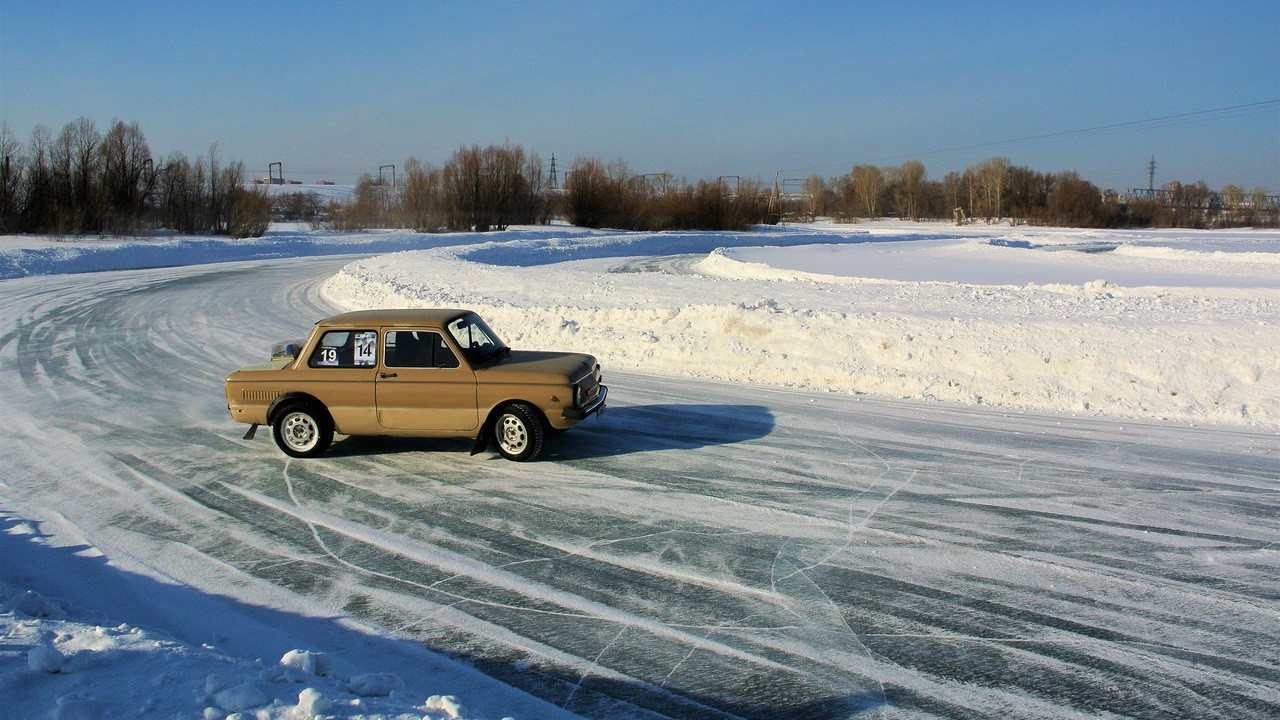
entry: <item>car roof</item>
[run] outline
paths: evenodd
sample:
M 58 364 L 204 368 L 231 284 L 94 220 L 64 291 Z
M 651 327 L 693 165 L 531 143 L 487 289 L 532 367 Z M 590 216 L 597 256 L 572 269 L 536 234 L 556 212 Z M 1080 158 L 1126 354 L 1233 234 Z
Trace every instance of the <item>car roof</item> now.
M 315 324 L 326 327 L 333 326 L 341 327 L 359 325 L 367 327 L 389 325 L 418 324 L 442 325 L 472 311 L 460 309 L 376 309 L 349 312 L 336 315 L 320 320 Z

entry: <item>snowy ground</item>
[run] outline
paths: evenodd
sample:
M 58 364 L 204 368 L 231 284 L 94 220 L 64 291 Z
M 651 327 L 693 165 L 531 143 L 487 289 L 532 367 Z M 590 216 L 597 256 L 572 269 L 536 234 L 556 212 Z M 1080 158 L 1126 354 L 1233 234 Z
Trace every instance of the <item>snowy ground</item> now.
M 1275 572 L 1280 410 L 1280 233 L 1100 232 L 874 223 L 780 228 L 749 234 L 618 234 L 545 227 L 478 236 L 332 235 L 291 230 L 239 243 L 193 238 L 62 242 L 0 237 L 0 382 L 9 430 L 0 441 L 0 696 L 7 717 L 414 718 L 706 717 L 1261 716 L 1280 711 Z M 569 435 L 532 469 L 470 459 L 451 444 L 339 444 L 331 460 L 289 463 L 267 442 L 242 442 L 217 399 L 222 374 L 334 308 L 391 304 L 474 306 L 515 346 L 590 350 L 613 372 L 615 411 Z M 399 252 L 363 260 L 270 261 L 280 257 Z M 203 269 L 70 273 L 235 261 Z M 732 385 L 663 379 L 680 375 L 733 380 Z
M 350 266 L 328 284 L 329 298 L 342 307 L 466 305 L 477 308 L 521 346 L 581 348 L 599 354 L 609 366 L 881 396 L 950 401 L 1026 409 L 1270 427 L 1280 427 L 1280 232 L 1114 232 L 874 223 L 848 226 L 793 226 L 750 234 L 505 235 L 487 243 L 373 258 Z

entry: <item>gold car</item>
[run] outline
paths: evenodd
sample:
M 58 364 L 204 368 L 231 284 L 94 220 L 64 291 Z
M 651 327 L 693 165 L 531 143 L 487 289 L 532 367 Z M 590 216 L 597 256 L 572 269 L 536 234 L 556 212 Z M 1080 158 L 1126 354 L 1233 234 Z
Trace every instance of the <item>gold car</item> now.
M 225 390 L 231 418 L 252 425 L 245 437 L 251 439 L 259 425 L 269 425 L 279 449 L 292 457 L 313 457 L 325 452 L 335 434 L 475 438 L 472 454 L 484 451 L 493 440 L 502 456 L 524 462 L 540 453 L 547 432 L 565 430 L 604 408 L 607 394 L 598 361 L 591 355 L 560 352 L 512 351 L 473 311 L 437 310 L 384 310 L 349 312 L 318 321 L 307 340 L 276 345 L 270 362 L 243 367 L 227 376 Z

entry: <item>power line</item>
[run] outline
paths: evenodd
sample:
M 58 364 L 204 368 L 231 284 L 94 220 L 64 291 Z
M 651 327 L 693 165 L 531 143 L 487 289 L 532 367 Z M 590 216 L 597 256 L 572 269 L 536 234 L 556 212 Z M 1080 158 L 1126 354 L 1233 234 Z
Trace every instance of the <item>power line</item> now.
M 906 154 L 856 162 L 873 163 L 899 159 L 911 159 L 1006 145 L 1067 137 L 1105 131 L 1118 130 L 1170 122 L 1202 118 L 1206 116 L 1255 110 L 1270 106 L 1280 105 L 1280 99 L 1268 100 L 1139 120 L 1108 124 L 1091 127 L 974 144 L 934 150 L 926 152 Z M 785 173 L 837 167 L 848 167 L 855 163 L 845 163 L 837 165 L 812 166 L 807 168 L 798 168 L 781 171 Z

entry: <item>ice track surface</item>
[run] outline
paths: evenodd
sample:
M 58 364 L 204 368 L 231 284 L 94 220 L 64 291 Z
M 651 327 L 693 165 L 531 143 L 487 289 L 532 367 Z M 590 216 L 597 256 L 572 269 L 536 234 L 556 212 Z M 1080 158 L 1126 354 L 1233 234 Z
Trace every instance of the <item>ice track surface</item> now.
M 263 432 L 250 441 L 226 413 L 221 384 L 229 369 L 262 359 L 272 341 L 304 335 L 313 321 L 332 312 L 316 288 L 348 259 L 321 258 L 7 280 L 0 308 L 0 383 L 5 410 L 0 481 L 13 496 L 66 517 L 103 549 L 158 577 L 206 588 L 215 575 L 240 603 L 280 604 L 278 587 L 301 596 L 298 606 L 349 616 L 455 657 L 567 710 L 592 718 L 1050 718 L 1087 716 L 1232 718 L 1280 716 L 1280 529 L 1280 439 L 1274 434 L 1010 413 L 622 373 L 605 366 L 611 404 L 605 415 L 551 440 L 540 462 L 515 465 L 492 455 L 468 456 L 469 441 L 340 439 L 321 460 L 289 460 Z M 155 622 L 182 627 L 182 607 Z

